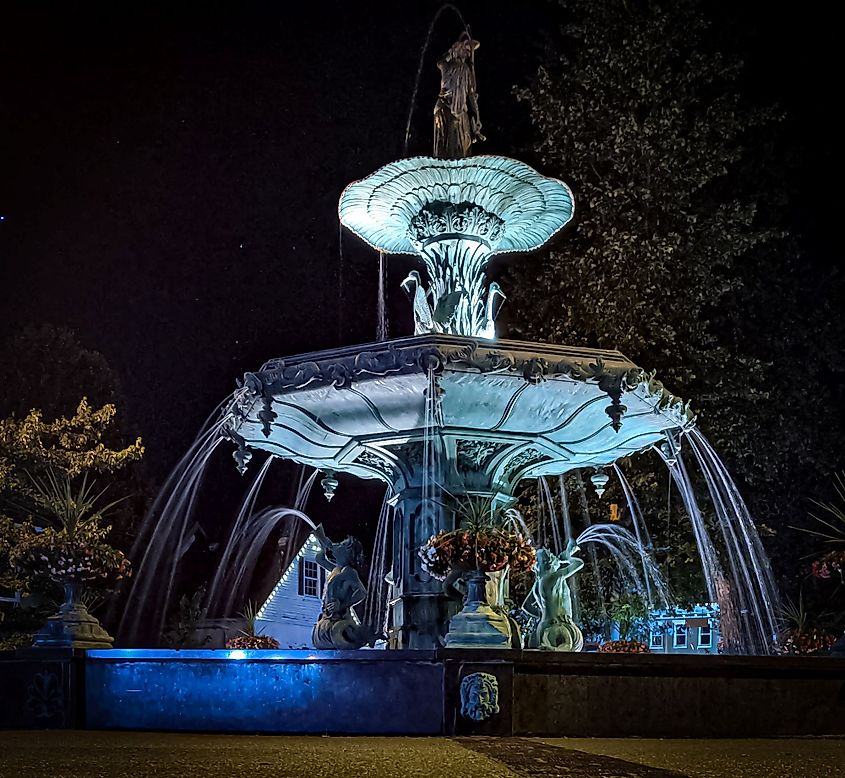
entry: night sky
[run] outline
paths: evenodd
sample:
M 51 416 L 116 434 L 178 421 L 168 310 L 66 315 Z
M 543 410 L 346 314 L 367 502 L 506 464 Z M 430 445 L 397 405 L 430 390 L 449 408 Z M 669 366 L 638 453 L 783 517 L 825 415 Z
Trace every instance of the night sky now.
M 39 321 L 73 327 L 85 346 L 102 352 L 123 381 L 128 415 L 146 438 L 148 462 L 158 478 L 172 465 L 209 412 L 234 386 L 235 379 L 270 358 L 375 338 L 376 257 L 351 236 L 344 236 L 341 291 L 336 203 L 343 186 L 400 155 L 420 49 L 438 2 L 237 3 L 222 11 L 182 5 L 180 12 L 151 10 L 145 4 L 5 5 L 0 28 L 3 94 L 0 106 L 0 286 L 3 292 L 1 331 Z M 820 266 L 837 264 L 843 164 L 840 155 L 838 29 L 817 4 L 803 2 L 787 15 L 769 4 L 708 3 L 727 50 L 741 54 L 747 63 L 745 87 L 762 102 L 776 102 L 787 112 L 781 152 L 791 167 L 793 229 L 800 233 L 803 247 Z M 511 87 L 526 84 L 564 17 L 554 2 L 462 2 L 458 4 L 481 45 L 476 63 L 487 143 L 479 151 L 512 155 L 533 163 L 527 108 L 515 100 Z M 409 153 L 430 153 L 431 109 L 439 82 L 434 61 L 462 29 L 449 11 L 440 18 L 422 73 Z M 410 334 L 410 311 L 397 285 L 411 264 L 402 258 L 391 260 L 391 333 Z

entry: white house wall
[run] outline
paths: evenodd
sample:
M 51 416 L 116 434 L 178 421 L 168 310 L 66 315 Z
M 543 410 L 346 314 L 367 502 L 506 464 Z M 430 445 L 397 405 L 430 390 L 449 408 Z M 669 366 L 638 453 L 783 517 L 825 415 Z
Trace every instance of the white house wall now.
M 315 562 L 317 554 L 316 545 L 310 536 L 301 553 L 297 556 L 260 610 L 259 617 L 256 621 L 256 628 L 259 633 L 275 638 L 282 649 L 312 649 L 311 637 L 312 629 L 320 614 L 322 602 L 320 597 L 299 594 L 299 568 L 303 559 Z

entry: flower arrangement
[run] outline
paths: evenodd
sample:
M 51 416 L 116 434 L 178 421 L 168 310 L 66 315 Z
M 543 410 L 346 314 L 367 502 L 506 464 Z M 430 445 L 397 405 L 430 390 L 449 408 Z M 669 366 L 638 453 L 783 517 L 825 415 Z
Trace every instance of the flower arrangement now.
M 273 650 L 279 648 L 279 643 L 274 638 L 264 635 L 242 635 L 226 641 L 225 647 L 229 649 L 254 650 L 254 649 Z
M 255 650 L 274 650 L 280 647 L 278 641 L 270 636 L 263 635 L 257 628 L 258 608 L 256 604 L 248 601 L 241 615 L 245 623 L 245 629 L 241 631 L 241 635 L 227 640 L 224 646 L 228 649 Z
M 78 488 L 74 488 L 70 477 L 49 471 L 44 478 L 32 479 L 35 500 L 34 517 L 40 527 L 30 521 L 22 523 L 18 534 L 19 542 L 9 555 L 9 561 L 32 582 L 92 585 L 107 589 L 131 574 L 131 564 L 123 553 L 106 542 L 111 526 L 104 524 L 104 515 L 116 502 L 102 507 L 98 505 L 105 490 L 95 493 L 93 484 L 84 476 Z
M 597 650 L 602 653 L 622 653 L 635 654 L 650 653 L 649 648 L 642 642 L 635 640 L 612 640 L 601 644 Z
M 497 572 L 509 566 L 512 572 L 522 572 L 530 570 L 534 562 L 535 554 L 534 549 L 520 533 L 493 526 L 477 529 L 464 528 L 452 531 L 442 531 L 429 539 L 418 551 L 424 568 L 435 578 L 444 580 L 453 569 L 476 569 L 486 572 Z
M 834 573 L 839 575 L 841 579 L 845 580 L 845 550 L 835 550 L 827 553 L 814 560 L 811 567 L 811 572 L 814 577 L 821 579 L 830 579 Z
M 780 604 L 780 618 L 782 625 L 775 648 L 777 653 L 796 655 L 812 655 L 827 652 L 836 640 L 833 634 L 826 629 L 825 618 L 828 614 L 820 614 L 806 607 L 802 591 L 796 601 L 788 597 Z
M 131 575 L 131 564 L 122 552 L 108 545 L 104 540 L 111 528 L 90 524 L 70 535 L 65 529 L 57 530 L 47 528 L 40 532 L 31 532 L 14 554 L 15 565 L 28 573 L 32 581 L 42 580 L 47 582 L 96 584 L 106 588 Z
M 782 654 L 799 655 L 825 654 L 837 639 L 833 635 L 819 628 L 813 628 L 803 632 L 796 630 L 791 630 L 781 633 L 781 639 L 777 651 Z
M 845 583 L 845 552 L 842 548 L 845 543 L 845 473 L 834 475 L 834 489 L 838 499 L 837 503 L 832 502 L 824 503 L 814 500 L 815 505 L 822 509 L 824 515 L 809 514 L 816 523 L 815 528 L 793 527 L 821 539 L 825 544 L 839 547 L 831 551 L 819 554 L 813 562 L 811 568 L 811 574 L 818 579 L 830 579 L 835 572 Z

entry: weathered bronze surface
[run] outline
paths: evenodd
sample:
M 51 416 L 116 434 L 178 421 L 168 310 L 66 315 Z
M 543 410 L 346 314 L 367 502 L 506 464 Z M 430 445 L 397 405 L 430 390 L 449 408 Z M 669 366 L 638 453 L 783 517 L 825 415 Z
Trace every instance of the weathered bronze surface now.
M 473 54 L 480 44 L 464 33 L 437 63 L 441 74 L 441 88 L 434 111 L 434 157 L 446 159 L 458 159 L 470 156 L 473 142 L 486 140 L 481 133 Z

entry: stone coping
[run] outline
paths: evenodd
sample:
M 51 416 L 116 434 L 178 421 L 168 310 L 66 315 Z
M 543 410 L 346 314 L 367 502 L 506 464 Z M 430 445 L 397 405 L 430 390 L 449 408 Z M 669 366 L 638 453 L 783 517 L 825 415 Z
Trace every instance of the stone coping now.
M 444 351 L 454 351 L 460 349 L 477 349 L 483 352 L 513 352 L 521 356 L 534 355 L 565 361 L 584 363 L 601 359 L 609 366 L 625 370 L 636 368 L 635 364 L 618 350 L 571 346 L 545 342 L 499 339 L 491 341 L 475 337 L 445 334 L 424 334 L 338 347 L 270 359 L 262 365 L 261 371 L 271 370 L 311 362 L 320 362 L 352 357 L 368 352 L 380 353 L 384 352 L 428 347 Z
M 808 677 L 845 679 L 845 657 L 829 656 L 749 656 L 701 655 L 572 653 L 535 650 L 477 650 L 455 649 L 421 650 L 367 650 L 345 651 L 303 650 L 156 649 L 96 649 L 27 648 L 0 652 L 0 661 L 20 659 L 37 660 L 85 659 L 91 661 L 158 661 L 165 662 L 194 661 L 213 662 L 240 661 L 278 663 L 329 663 L 416 662 L 448 663 L 457 662 L 512 664 L 515 674 L 666 676 L 691 677 Z
M 84 652 L 85 658 L 90 660 L 125 661 L 193 661 L 224 662 L 239 661 L 284 663 L 345 662 L 355 663 L 366 662 L 400 662 L 437 661 L 436 651 L 418 650 L 310 650 L 265 650 L 213 649 L 119 649 L 89 650 Z

